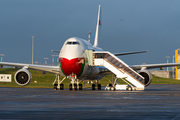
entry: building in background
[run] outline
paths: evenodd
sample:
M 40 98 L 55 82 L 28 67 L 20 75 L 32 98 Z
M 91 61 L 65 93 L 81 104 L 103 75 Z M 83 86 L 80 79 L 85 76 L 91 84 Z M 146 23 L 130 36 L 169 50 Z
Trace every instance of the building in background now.
M 179 48 L 175 50 L 175 62 L 178 63 L 180 62 L 180 48 Z M 175 71 L 176 75 L 176 79 L 179 80 L 180 80 L 180 66 L 176 66 L 175 69 L 176 73 Z

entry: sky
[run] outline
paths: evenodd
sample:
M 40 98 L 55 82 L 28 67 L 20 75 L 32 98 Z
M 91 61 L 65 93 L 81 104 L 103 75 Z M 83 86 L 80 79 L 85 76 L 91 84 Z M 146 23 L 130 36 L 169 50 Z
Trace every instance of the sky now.
M 14 62 L 31 63 L 32 57 L 32 40 L 31 36 L 35 36 L 34 41 L 34 62 L 36 61 L 43 64 L 45 57 L 49 58 L 47 63 L 50 64 L 52 60 L 52 55 L 58 55 L 50 51 L 53 50 L 60 50 L 65 41 L 66 40 L 71 37 L 78 37 L 88 40 L 88 32 L 91 31 L 91 43 L 94 44 L 94 40 L 98 10 L 98 6 L 101 5 L 101 24 L 99 39 L 99 47 L 112 53 L 117 53 L 147 50 L 150 52 L 141 54 L 122 56 L 118 58 L 122 59 L 126 63 L 130 65 L 162 63 L 166 63 L 167 61 L 166 56 L 170 56 L 169 62 L 173 62 L 173 56 L 176 49 L 180 48 L 180 0 L 169 1 L 171 0 L 0 0 L 0 54 L 4 54 L 3 59 L 4 62 Z

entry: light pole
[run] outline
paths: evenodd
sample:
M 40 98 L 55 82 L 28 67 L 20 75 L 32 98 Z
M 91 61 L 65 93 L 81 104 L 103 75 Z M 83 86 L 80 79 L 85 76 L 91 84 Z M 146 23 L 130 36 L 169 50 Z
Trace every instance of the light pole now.
M 2 58 L 4 55 L 5 54 L 1 54 L 1 61 L 2 63 Z
M 57 56 L 57 66 L 59 66 L 59 55 L 54 55 Z
M 167 64 L 168 62 L 168 58 L 169 60 L 170 56 L 166 56 L 167 60 Z M 168 74 L 169 74 L 168 70 L 168 66 L 167 69 L 167 77 L 168 79 Z
M 49 58 L 44 58 L 45 60 L 45 65 L 47 65 L 47 59 Z
M 89 31 L 88 34 L 88 42 L 90 42 L 90 37 L 91 31 Z
M 52 57 L 52 66 L 54 66 L 54 56 L 56 55 L 51 55 Z
M 34 37 L 36 36 L 32 36 L 32 65 L 33 63 L 33 58 L 34 46 Z

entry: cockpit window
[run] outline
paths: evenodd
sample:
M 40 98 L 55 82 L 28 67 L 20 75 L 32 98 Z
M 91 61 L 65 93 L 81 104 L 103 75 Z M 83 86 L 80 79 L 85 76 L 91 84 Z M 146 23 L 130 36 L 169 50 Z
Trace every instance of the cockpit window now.
M 67 42 L 66 45 L 69 45 L 73 42 Z
M 78 42 L 67 42 L 66 45 L 80 45 L 80 43 Z
M 73 44 L 77 44 L 80 45 L 80 43 L 78 42 L 73 42 Z

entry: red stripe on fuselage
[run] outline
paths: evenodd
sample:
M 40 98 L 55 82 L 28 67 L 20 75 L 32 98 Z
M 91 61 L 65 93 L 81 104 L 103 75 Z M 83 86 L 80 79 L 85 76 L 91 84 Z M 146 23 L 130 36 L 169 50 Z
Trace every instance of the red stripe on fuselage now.
M 84 60 L 86 59 L 82 58 L 75 58 L 70 60 L 65 58 L 59 58 L 61 65 L 62 69 L 65 75 L 66 74 L 68 76 L 73 74 L 77 74 L 75 75 L 79 76 L 81 72 L 81 65 L 84 64 Z

